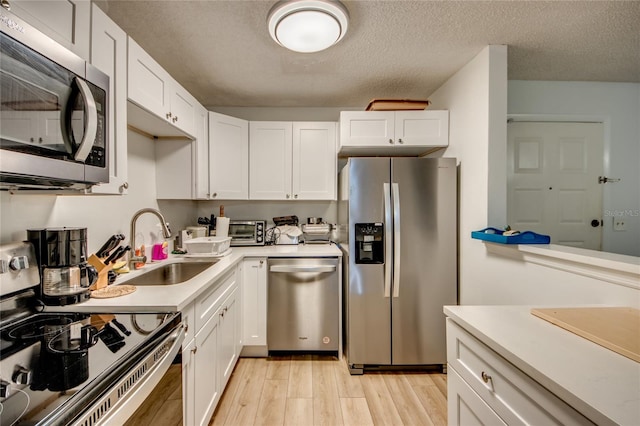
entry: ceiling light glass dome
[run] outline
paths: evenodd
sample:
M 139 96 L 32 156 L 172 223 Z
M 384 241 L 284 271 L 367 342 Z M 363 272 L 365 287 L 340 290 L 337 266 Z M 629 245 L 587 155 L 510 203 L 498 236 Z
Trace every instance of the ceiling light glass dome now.
M 321 51 L 333 45 L 343 38 L 348 28 L 348 13 L 342 4 L 336 1 L 326 0 L 291 0 L 277 3 L 269 13 L 268 21 L 269 33 L 276 42 L 284 47 L 296 52 L 309 53 Z

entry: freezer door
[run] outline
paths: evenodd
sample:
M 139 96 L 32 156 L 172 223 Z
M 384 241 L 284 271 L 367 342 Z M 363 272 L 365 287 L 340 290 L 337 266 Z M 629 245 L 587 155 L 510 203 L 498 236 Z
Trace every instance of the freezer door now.
M 457 182 L 456 160 L 451 158 L 393 158 L 392 163 L 392 191 L 393 203 L 396 207 L 394 214 L 394 270 L 392 300 L 392 365 L 446 364 L 444 305 L 455 305 L 457 301 Z
M 356 262 L 355 247 L 356 243 L 355 232 L 355 223 L 382 223 L 390 228 L 390 160 L 386 158 L 351 158 L 348 163 L 349 183 L 349 273 L 345 300 L 347 304 L 346 321 L 346 345 L 347 357 L 349 365 L 384 364 L 391 364 L 391 332 L 390 301 L 391 253 L 387 253 L 391 248 L 385 231 L 385 255 L 383 264 L 362 264 Z

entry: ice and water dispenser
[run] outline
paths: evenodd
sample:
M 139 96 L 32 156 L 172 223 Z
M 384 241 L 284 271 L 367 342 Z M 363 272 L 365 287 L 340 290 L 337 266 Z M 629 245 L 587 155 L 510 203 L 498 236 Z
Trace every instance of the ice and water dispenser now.
M 384 264 L 384 227 L 383 223 L 355 223 L 355 264 Z

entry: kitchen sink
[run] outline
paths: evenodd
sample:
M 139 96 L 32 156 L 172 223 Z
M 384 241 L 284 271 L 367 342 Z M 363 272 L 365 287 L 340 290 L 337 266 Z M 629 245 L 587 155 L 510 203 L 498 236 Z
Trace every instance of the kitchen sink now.
M 179 284 L 189 280 L 202 272 L 219 261 L 214 260 L 191 262 L 178 262 L 166 264 L 146 272 L 136 277 L 126 281 L 125 284 L 138 286 L 155 285 L 166 285 Z

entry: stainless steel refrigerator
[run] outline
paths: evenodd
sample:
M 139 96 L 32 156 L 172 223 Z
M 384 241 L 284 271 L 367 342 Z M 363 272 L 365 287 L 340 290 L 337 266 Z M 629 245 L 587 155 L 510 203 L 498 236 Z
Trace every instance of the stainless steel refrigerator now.
M 457 304 L 457 172 L 455 158 L 350 158 L 340 174 L 339 220 L 343 234 L 348 228 L 348 240 L 343 241 L 344 260 L 345 345 L 347 360 L 352 374 L 359 374 L 368 366 L 393 366 L 446 365 L 445 320 L 443 305 Z

